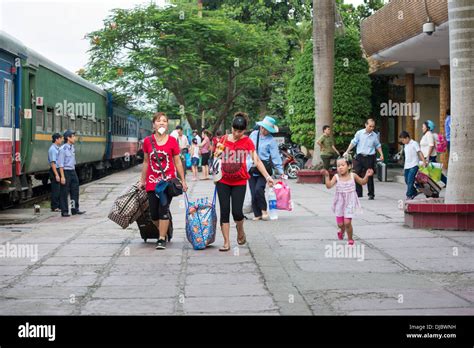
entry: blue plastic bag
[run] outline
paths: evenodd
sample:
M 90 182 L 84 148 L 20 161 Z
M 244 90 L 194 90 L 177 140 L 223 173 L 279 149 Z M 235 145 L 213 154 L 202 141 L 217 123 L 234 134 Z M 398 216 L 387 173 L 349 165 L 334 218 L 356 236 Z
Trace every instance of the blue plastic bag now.
M 199 199 L 194 202 L 190 202 L 186 193 L 186 200 L 186 235 L 188 240 L 196 251 L 204 249 L 215 241 L 217 227 L 216 196 L 217 191 L 215 188 L 214 193 L 213 201 L 209 203 L 208 199 Z
M 190 169 L 192 167 L 192 163 L 191 156 L 189 153 L 186 153 L 185 156 L 185 164 L 187 169 Z

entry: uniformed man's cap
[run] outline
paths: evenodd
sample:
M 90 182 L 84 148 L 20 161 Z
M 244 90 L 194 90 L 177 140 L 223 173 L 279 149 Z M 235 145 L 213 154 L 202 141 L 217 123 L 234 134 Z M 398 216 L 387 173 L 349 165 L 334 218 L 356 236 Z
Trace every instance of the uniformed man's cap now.
M 62 135 L 58 133 L 54 133 L 52 136 L 52 142 L 54 142 L 58 139 L 62 138 L 63 137 Z
M 67 130 L 64 134 L 64 137 L 65 139 L 71 137 L 69 136 L 75 135 L 75 132 L 71 130 Z

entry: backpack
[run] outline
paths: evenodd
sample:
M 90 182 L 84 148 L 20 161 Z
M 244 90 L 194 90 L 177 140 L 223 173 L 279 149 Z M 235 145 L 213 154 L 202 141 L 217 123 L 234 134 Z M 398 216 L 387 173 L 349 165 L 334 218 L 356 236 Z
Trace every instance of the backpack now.
M 437 134 L 436 145 L 436 150 L 438 153 L 442 153 L 446 152 L 447 148 L 447 141 L 444 135 L 440 134 Z

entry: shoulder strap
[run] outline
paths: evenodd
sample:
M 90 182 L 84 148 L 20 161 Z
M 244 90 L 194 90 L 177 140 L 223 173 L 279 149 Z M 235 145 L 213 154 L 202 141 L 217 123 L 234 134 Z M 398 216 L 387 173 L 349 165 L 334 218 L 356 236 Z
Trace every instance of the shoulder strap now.
M 258 156 L 259 143 L 260 137 L 260 128 L 257 134 L 257 139 L 256 150 Z
M 162 167 L 160 161 L 158 157 L 156 148 L 153 141 L 154 141 L 154 136 L 152 135 L 150 135 L 150 139 L 152 147 L 155 153 L 155 159 L 159 167 L 162 174 L 163 181 L 164 179 L 165 181 L 166 176 Z

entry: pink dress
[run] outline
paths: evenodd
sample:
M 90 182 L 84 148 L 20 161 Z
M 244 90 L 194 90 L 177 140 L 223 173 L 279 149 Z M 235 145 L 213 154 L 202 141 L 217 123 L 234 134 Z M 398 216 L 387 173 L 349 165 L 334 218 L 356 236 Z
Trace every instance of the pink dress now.
M 343 181 L 339 180 L 338 174 L 335 175 L 337 180 L 336 187 L 336 192 L 332 208 L 337 218 L 338 217 L 353 218 L 356 211 L 361 211 L 360 203 L 357 195 L 355 182 L 353 173 L 351 173 L 351 179 L 347 181 Z

